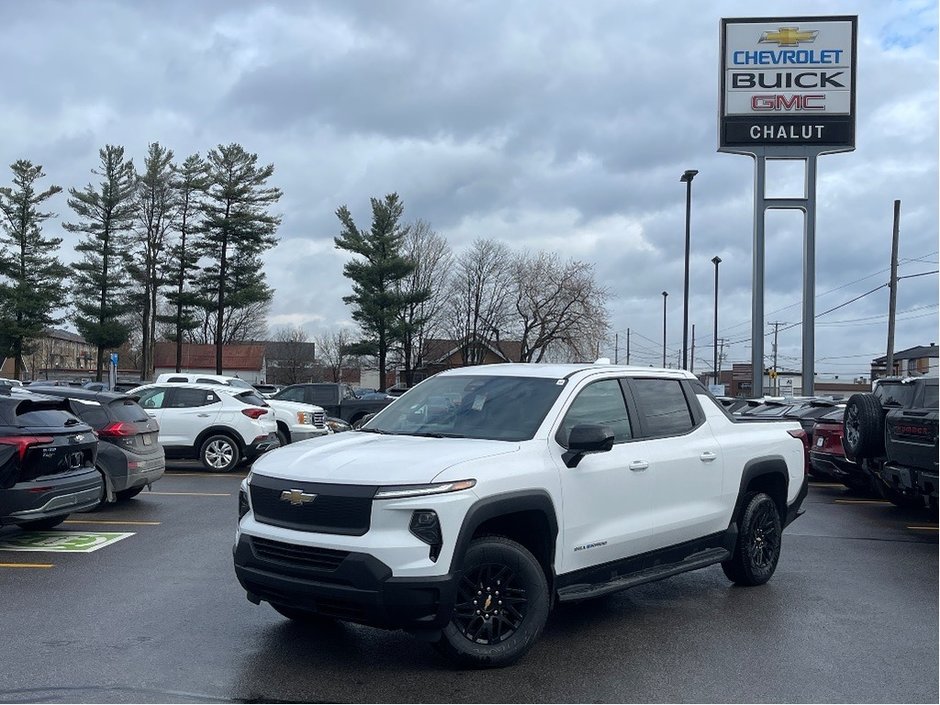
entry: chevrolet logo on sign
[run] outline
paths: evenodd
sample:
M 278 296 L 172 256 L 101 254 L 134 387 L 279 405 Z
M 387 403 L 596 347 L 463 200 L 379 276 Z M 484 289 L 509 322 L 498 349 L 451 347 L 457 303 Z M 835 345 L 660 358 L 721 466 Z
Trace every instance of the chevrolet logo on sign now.
M 779 46 L 798 46 L 804 42 L 814 42 L 818 34 L 818 30 L 814 31 L 799 31 L 798 27 L 780 27 L 777 31 L 763 32 L 758 43 L 775 43 Z
M 313 502 L 317 495 L 318 494 L 307 493 L 300 489 L 292 489 L 288 490 L 282 491 L 280 498 L 283 501 L 288 501 L 293 506 L 299 506 Z

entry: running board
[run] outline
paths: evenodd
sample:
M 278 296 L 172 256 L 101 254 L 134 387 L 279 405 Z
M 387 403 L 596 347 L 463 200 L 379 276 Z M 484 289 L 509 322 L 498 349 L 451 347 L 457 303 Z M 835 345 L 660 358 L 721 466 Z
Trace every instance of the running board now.
M 577 601 L 597 597 L 685 572 L 702 568 L 727 560 L 731 557 L 731 552 L 723 548 L 712 548 L 694 554 L 681 561 L 657 566 L 601 583 L 571 585 L 558 590 L 558 600 L 562 602 Z

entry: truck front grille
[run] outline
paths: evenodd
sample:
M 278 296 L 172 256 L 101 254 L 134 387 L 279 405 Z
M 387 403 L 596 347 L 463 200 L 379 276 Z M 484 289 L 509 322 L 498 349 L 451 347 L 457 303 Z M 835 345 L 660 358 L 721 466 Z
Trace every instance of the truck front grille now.
M 291 544 L 254 537 L 252 537 L 252 545 L 259 558 L 319 570 L 334 571 L 349 554 L 345 551 Z
M 301 531 L 359 536 L 368 532 L 371 520 L 372 499 L 377 488 L 373 486 L 340 485 L 300 482 L 253 475 L 250 486 L 251 504 L 257 521 L 272 525 Z
M 318 428 L 324 428 L 326 421 L 326 413 L 323 411 L 313 412 L 313 424 Z

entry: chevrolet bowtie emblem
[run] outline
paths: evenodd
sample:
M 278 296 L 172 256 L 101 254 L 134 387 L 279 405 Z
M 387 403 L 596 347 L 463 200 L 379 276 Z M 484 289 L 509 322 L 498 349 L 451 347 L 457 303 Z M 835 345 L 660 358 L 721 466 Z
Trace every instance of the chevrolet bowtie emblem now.
M 317 494 L 307 493 L 300 489 L 283 490 L 279 498 L 283 501 L 289 501 L 292 506 L 299 506 L 310 503 L 317 497 Z
M 814 31 L 799 31 L 798 27 L 780 27 L 777 31 L 763 32 L 758 43 L 775 43 L 779 46 L 798 46 L 803 42 L 814 42 L 818 34 L 818 30 Z

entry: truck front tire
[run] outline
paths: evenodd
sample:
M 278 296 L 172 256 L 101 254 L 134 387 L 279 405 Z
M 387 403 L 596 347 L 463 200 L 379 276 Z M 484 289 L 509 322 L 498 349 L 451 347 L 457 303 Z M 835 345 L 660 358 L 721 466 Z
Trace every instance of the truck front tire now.
M 452 618 L 444 629 L 436 647 L 446 657 L 463 665 L 474 667 L 498 667 L 510 665 L 526 653 L 540 635 L 548 616 L 550 604 L 547 581 L 540 564 L 523 545 L 501 536 L 487 536 L 472 541 L 462 562 Z

